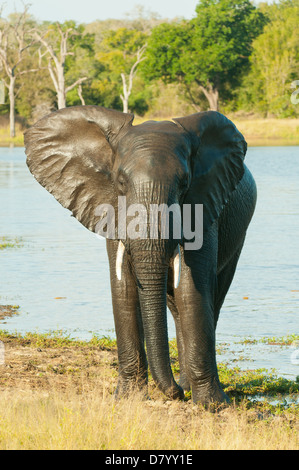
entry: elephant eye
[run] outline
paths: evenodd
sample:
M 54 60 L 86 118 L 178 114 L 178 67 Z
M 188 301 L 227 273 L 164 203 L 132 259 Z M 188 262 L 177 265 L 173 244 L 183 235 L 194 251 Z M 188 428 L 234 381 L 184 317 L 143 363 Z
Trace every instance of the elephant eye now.
M 119 175 L 119 176 L 117 180 L 117 186 L 119 191 L 123 194 L 126 192 L 127 188 L 127 183 L 126 179 L 123 175 Z

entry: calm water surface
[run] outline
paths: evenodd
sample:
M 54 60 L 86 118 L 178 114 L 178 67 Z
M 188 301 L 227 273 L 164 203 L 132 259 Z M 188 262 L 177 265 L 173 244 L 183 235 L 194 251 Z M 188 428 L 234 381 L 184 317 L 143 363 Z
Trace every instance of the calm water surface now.
M 65 329 L 74 336 L 85 339 L 91 338 L 92 333 L 114 336 L 114 328 L 111 302 L 109 272 L 105 243 L 82 226 L 45 190 L 35 181 L 26 166 L 23 148 L 12 149 L 0 148 L 0 236 L 22 237 L 23 248 L 0 250 L 0 304 L 20 304 L 20 315 L 7 319 L 5 324 L 0 324 L 0 328 L 20 332 Z M 261 345 L 249 347 L 237 343 L 250 336 L 255 339 L 299 333 L 298 323 L 299 299 L 299 147 L 257 147 L 248 149 L 246 161 L 255 178 L 258 188 L 258 202 L 234 280 L 223 307 L 217 329 L 217 343 L 230 343 L 226 354 L 218 356 L 218 361 L 238 359 L 238 366 L 253 368 L 260 367 L 275 368 L 280 375 L 293 377 L 299 374 L 299 366 L 294 363 L 294 348 Z M 174 323 L 169 315 L 169 337 L 175 337 Z M 244 356 L 240 363 L 240 355 Z

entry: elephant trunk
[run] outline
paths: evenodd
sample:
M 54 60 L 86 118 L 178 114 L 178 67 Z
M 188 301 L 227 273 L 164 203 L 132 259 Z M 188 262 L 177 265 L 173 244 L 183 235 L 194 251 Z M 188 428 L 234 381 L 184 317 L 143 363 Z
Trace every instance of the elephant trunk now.
M 142 250 L 131 247 L 132 265 L 133 265 L 138 284 L 140 304 L 148 358 L 149 367 L 155 382 L 164 394 L 172 398 L 184 398 L 184 392 L 175 381 L 172 372 L 170 363 L 168 339 L 167 324 L 167 306 L 166 302 L 167 284 L 168 262 L 164 253 L 151 249 Z

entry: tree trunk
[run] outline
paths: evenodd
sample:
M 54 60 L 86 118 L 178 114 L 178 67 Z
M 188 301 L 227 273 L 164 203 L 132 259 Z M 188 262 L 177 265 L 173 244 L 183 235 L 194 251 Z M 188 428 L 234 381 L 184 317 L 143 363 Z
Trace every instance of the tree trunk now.
M 66 100 L 65 85 L 64 68 L 62 64 L 60 67 L 57 67 L 58 82 L 57 93 L 58 105 L 58 109 L 61 109 L 66 107 Z
M 121 73 L 121 76 L 123 84 L 123 94 L 120 95 L 123 105 L 123 111 L 124 113 L 128 113 L 129 109 L 128 108 L 128 103 L 131 92 L 133 80 L 133 78 L 130 73 L 129 82 L 129 88 L 127 85 L 126 78 L 124 73 Z
M 15 95 L 14 91 L 15 83 L 15 76 L 11 76 L 10 78 L 9 89 L 10 113 L 10 137 L 15 137 Z
M 206 87 L 200 85 L 200 88 L 209 102 L 209 109 L 215 111 L 219 111 L 219 94 L 218 89 L 209 83 L 208 83 Z
M 128 99 L 124 98 L 123 100 L 122 98 L 123 104 L 123 111 L 124 113 L 128 113 Z
M 81 101 L 82 106 L 85 106 L 85 101 L 83 95 L 82 89 L 82 85 L 80 83 L 77 90 L 78 94 L 78 95 Z
M 66 101 L 65 97 L 64 90 L 59 89 L 57 92 L 58 104 L 58 109 L 61 109 L 66 107 Z

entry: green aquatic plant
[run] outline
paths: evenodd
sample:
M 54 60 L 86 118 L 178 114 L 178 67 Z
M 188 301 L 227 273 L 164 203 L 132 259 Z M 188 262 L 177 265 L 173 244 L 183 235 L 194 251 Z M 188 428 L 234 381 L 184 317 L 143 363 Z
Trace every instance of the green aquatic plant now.
M 19 248 L 23 246 L 23 243 L 22 238 L 15 238 L 3 236 L 0 236 L 0 250 L 3 250 L 9 248 Z
M 20 306 L 16 305 L 0 305 L 0 320 L 2 320 L 8 317 L 10 317 L 14 315 L 18 315 L 20 312 L 19 313 Z
M 279 377 L 274 371 L 270 371 L 264 368 L 246 370 L 242 370 L 238 367 L 228 368 L 226 364 L 221 363 L 219 366 L 219 374 L 221 382 L 223 383 L 225 392 L 234 397 L 241 398 L 265 395 L 273 397 L 280 397 L 283 395 L 289 395 L 298 394 L 299 390 L 299 385 L 298 381 L 289 380 L 283 377 Z
M 246 338 L 241 341 L 238 342 L 238 344 L 259 344 L 259 343 L 271 345 L 288 346 L 292 345 L 293 342 L 299 341 L 299 335 L 295 334 L 290 334 L 285 336 L 279 337 L 263 337 L 258 339 L 250 337 Z

